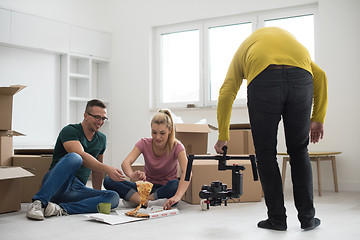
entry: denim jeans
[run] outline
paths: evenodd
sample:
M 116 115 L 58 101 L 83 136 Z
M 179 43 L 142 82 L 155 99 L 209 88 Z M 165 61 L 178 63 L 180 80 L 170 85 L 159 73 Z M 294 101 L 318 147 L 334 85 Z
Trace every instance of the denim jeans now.
M 286 210 L 284 206 L 284 201 L 281 177 L 276 156 L 277 154 L 277 136 L 279 123 L 282 117 L 283 121 L 287 151 L 290 157 L 291 175 L 293 186 L 294 201 L 298 212 L 298 218 L 303 226 L 312 220 L 315 214 L 315 210 L 313 204 L 313 193 L 312 170 L 307 148 L 309 143 L 310 117 L 313 98 L 313 84 L 312 75 L 308 72 L 299 68 L 289 68 L 287 69 L 273 69 L 265 70 L 256 77 L 248 86 L 248 108 L 251 127 L 254 143 L 260 178 L 264 192 L 265 202 L 268 209 L 268 217 L 273 220 L 286 221 Z
M 111 208 L 117 207 L 119 202 L 119 197 L 117 193 L 113 191 L 103 190 L 97 190 L 86 187 L 75 175 L 76 171 L 82 166 L 82 160 L 81 156 L 75 153 L 69 153 L 62 158 L 44 177 L 42 182 L 42 186 L 40 190 L 32 199 L 35 200 L 40 200 L 43 206 L 46 207 L 49 201 L 59 205 L 69 214 L 75 214 L 92 213 L 97 212 L 97 204 L 104 202 L 111 203 Z
M 114 181 L 110 178 L 107 176 L 104 180 L 104 187 L 109 190 L 113 190 L 117 192 L 121 198 L 128 201 L 137 190 L 136 183 L 128 181 L 124 181 L 118 182 Z M 164 198 L 170 198 L 174 196 L 178 188 L 179 180 L 170 180 L 164 185 L 157 184 L 153 184 L 153 187 L 151 193 L 154 193 L 154 200 Z

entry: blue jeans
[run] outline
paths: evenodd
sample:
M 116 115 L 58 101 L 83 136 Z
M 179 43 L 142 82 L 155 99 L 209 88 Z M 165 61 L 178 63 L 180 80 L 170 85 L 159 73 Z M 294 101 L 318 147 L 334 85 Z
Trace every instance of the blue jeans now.
M 104 187 L 108 190 L 113 190 L 117 192 L 121 198 L 128 201 L 137 190 L 136 183 L 128 181 L 124 181 L 118 182 L 113 180 L 107 176 L 104 180 Z M 154 200 L 164 198 L 170 198 L 174 196 L 178 188 L 179 180 L 175 179 L 177 180 L 172 180 L 168 181 L 165 185 L 155 184 L 153 184 L 153 187 L 151 193 L 154 193 Z
M 315 214 L 315 210 L 313 204 L 313 192 L 312 171 L 307 149 L 309 142 L 310 119 L 313 97 L 313 84 L 312 75 L 308 72 L 299 68 L 289 68 L 287 69 L 273 69 L 265 70 L 256 77 L 248 86 L 248 108 L 258 167 L 260 178 L 264 192 L 265 202 L 268 209 L 268 217 L 273 220 L 284 221 L 286 220 L 281 176 L 276 156 L 277 154 L 277 139 L 278 125 L 282 117 L 284 128 L 287 151 L 290 157 L 291 173 L 295 206 L 298 212 L 298 218 L 303 226 L 312 220 Z
M 49 201 L 59 205 L 69 214 L 74 214 L 93 213 L 97 212 L 97 204 L 104 202 L 111 203 L 111 208 L 117 207 L 119 202 L 119 197 L 117 193 L 113 191 L 103 190 L 97 190 L 86 187 L 75 175 L 75 174 L 82 164 L 82 160 L 81 156 L 75 153 L 69 153 L 62 158 L 44 177 L 42 182 L 42 186 L 40 190 L 32 199 L 41 201 L 42 205 L 46 208 Z

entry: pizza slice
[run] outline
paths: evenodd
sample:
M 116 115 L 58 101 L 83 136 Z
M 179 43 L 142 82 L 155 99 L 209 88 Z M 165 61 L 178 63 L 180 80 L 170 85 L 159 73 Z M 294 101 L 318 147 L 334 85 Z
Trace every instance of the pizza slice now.
M 153 184 L 149 182 L 143 181 L 137 181 L 136 183 L 138 192 L 140 197 L 140 203 L 134 210 L 124 213 L 128 216 L 145 218 L 149 218 L 149 215 L 147 214 L 139 214 L 138 212 L 142 205 L 144 205 L 150 194 L 153 186 Z

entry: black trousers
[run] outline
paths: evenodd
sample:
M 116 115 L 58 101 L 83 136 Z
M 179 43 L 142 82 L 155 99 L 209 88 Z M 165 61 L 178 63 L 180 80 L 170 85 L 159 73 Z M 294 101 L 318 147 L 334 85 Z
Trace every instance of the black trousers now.
M 248 108 L 258 167 L 260 178 L 264 193 L 265 201 L 268 211 L 268 215 L 269 219 L 277 221 L 286 221 L 286 211 L 284 204 L 281 176 L 277 160 L 277 136 L 279 123 L 282 117 L 284 128 L 287 151 L 290 157 L 291 174 L 295 206 L 298 212 L 298 218 L 302 225 L 305 225 L 312 220 L 315 214 L 315 210 L 313 204 L 313 191 L 312 170 L 307 148 L 309 143 L 310 118 L 313 99 L 313 84 L 312 75 L 305 70 L 298 68 L 288 68 L 286 69 L 266 69 L 255 78 L 248 86 Z

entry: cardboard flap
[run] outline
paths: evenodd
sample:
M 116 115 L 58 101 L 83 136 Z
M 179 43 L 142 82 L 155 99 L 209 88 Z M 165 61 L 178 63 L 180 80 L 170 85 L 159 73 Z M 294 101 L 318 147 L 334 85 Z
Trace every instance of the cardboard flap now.
M 230 130 L 243 129 L 251 129 L 250 124 L 251 123 L 243 123 L 241 124 L 230 124 Z
M 25 149 L 14 149 L 14 154 L 17 155 L 40 155 L 42 156 L 51 155 L 52 157 L 53 153 L 53 148 L 36 149 L 32 148 L 31 149 L 27 149 L 23 148 Z
M 209 128 L 213 130 L 218 130 L 218 128 L 210 124 L 208 124 Z
M 25 136 L 24 134 L 17 132 L 13 130 L 0 130 L 0 136 Z
M 11 179 L 26 177 L 31 177 L 35 175 L 31 173 L 20 167 L 0 167 L 0 180 Z
M 175 125 L 176 132 L 180 132 L 197 133 L 208 133 L 210 132 L 210 128 L 209 128 L 208 124 L 178 124 L 180 123 L 176 124 Z
M 0 87 L 0 95 L 13 95 L 25 88 L 27 86 L 19 85 L 13 85 L 9 87 Z

